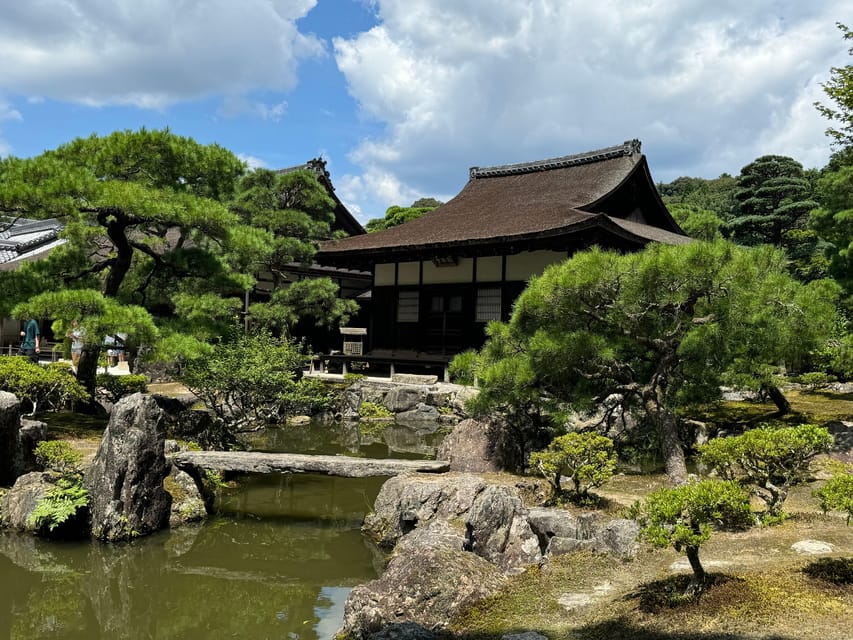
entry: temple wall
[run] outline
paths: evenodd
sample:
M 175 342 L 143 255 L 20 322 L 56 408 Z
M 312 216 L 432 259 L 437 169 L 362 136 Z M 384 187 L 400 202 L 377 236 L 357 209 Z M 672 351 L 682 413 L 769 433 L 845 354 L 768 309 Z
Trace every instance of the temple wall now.
M 455 265 L 446 265 L 438 266 L 431 261 L 376 264 L 374 274 L 374 286 L 407 286 L 418 285 L 470 283 L 474 281 L 476 272 L 476 282 L 480 283 L 508 281 L 527 281 L 531 276 L 540 274 L 547 266 L 564 260 L 568 257 L 565 252 L 540 250 L 539 251 L 525 252 L 506 256 L 506 271 L 504 276 L 503 256 L 488 256 L 476 258 L 476 270 L 473 258 L 463 258 Z

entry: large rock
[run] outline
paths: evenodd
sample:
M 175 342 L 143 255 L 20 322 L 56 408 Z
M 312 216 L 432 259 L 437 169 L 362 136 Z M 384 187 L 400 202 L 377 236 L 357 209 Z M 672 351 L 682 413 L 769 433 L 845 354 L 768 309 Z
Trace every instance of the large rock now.
M 400 413 L 408 411 L 414 408 L 425 399 L 427 391 L 426 386 L 414 385 L 402 385 L 393 387 L 385 396 L 384 400 L 384 404 L 387 409 L 394 413 Z
M 441 443 L 436 454 L 437 459 L 449 461 L 451 471 L 478 473 L 489 473 L 514 468 L 517 456 L 510 454 L 516 448 L 507 446 L 504 430 L 499 423 L 468 419 L 457 424 Z
M 425 630 L 438 631 L 444 629 L 455 616 L 498 591 L 505 582 L 504 574 L 495 566 L 473 553 L 438 546 L 421 548 L 399 554 L 392 558 L 384 574 L 379 579 L 353 588 L 345 604 L 343 626 L 338 633 L 354 640 L 383 637 L 405 637 L 428 638 Z M 407 626 L 405 635 L 374 635 L 389 627 L 396 627 L 403 624 Z
M 528 511 L 527 518 L 529 523 L 539 540 L 540 545 L 547 555 L 559 555 L 576 551 L 588 551 L 598 553 L 607 553 L 621 559 L 627 559 L 635 556 L 638 548 L 637 538 L 639 533 L 639 525 L 633 520 L 617 518 L 608 518 L 596 512 L 583 513 L 576 515 L 563 509 L 533 508 Z
M 374 503 L 374 510 L 366 516 L 362 530 L 384 549 L 392 549 L 403 535 L 434 519 L 458 519 L 469 511 L 476 497 L 486 486 L 485 480 L 476 476 L 465 474 L 451 474 L 436 476 L 418 474 L 393 477 L 384 483 Z
M 407 425 L 420 431 L 433 432 L 440 428 L 438 423 L 441 417 L 440 412 L 434 407 L 419 401 L 412 409 L 396 413 L 396 421 L 401 424 Z
M 45 493 L 55 485 L 50 474 L 41 472 L 32 472 L 19 477 L 13 486 L 4 497 L 2 506 L 3 522 L 8 527 L 21 531 L 36 532 L 37 528 L 29 522 L 30 516 Z
M 366 517 L 363 530 L 381 546 L 387 549 L 393 548 L 402 537 L 435 521 L 457 522 L 463 528 L 465 549 L 483 557 L 505 571 L 513 573 L 539 561 L 541 557 L 538 539 L 527 522 L 525 510 L 516 487 L 491 484 L 479 477 L 469 474 L 448 474 L 437 477 L 411 474 L 390 479 L 383 486 L 375 502 L 374 511 Z
M 14 394 L 0 390 L 0 486 L 9 486 L 13 484 L 16 478 L 14 464 L 17 454 L 18 431 L 20 426 L 20 402 Z
M 541 558 L 538 538 L 531 528 L 526 518 L 526 511 L 515 489 L 503 486 L 490 485 L 477 495 L 465 520 L 467 539 L 467 548 L 508 572 L 515 573 L 523 571 L 526 566 L 539 562 Z
M 90 505 L 92 517 L 92 533 L 96 538 L 106 541 L 124 540 L 154 532 L 166 526 L 170 515 L 171 498 L 162 485 L 169 470 L 164 455 L 165 428 L 162 411 L 152 397 L 141 394 L 134 394 L 121 400 L 114 408 L 93 463 L 86 475 L 85 482 L 90 494 Z
M 51 530 L 46 526 L 36 526 L 30 520 L 31 515 L 47 492 L 56 487 L 58 476 L 50 472 L 32 472 L 20 476 L 13 487 L 6 493 L 0 506 L 0 512 L 4 524 L 16 530 L 43 535 L 55 538 L 77 538 L 88 534 L 89 512 L 85 507 L 78 509 L 77 512 Z
M 35 448 L 38 442 L 46 439 L 47 428 L 45 424 L 38 421 L 22 419 L 20 415 L 20 401 L 11 393 L 0 391 L 0 486 L 8 486 L 13 484 L 17 478 L 25 474 L 38 469 L 35 458 Z
M 16 477 L 39 469 L 40 468 L 36 460 L 35 454 L 35 450 L 39 442 L 47 439 L 47 424 L 43 422 L 34 420 L 21 419 L 17 437 L 17 443 L 16 452 L 13 469 Z
M 174 467 L 165 482 L 165 486 L 172 499 L 169 521 L 169 528 L 176 528 L 186 524 L 202 520 L 208 517 L 204 499 L 195 480 L 188 473 Z

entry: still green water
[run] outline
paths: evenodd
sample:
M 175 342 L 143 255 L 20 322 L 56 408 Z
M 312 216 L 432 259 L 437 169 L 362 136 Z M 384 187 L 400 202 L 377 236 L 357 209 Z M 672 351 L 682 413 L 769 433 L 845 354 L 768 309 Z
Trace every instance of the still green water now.
M 0 637 L 15 640 L 77 639 L 206 639 L 233 638 L 307 640 L 331 638 L 341 624 L 344 602 L 352 586 L 374 579 L 382 569 L 383 559 L 360 534 L 360 524 L 374 501 L 384 478 L 358 479 L 279 474 L 243 477 L 233 489 L 223 490 L 217 498 L 216 515 L 202 525 L 163 532 L 128 544 L 110 545 L 90 542 L 56 543 L 10 532 L 0 532 Z M 396 425 L 389 429 L 391 445 L 381 433 L 366 437 L 350 427 L 323 428 L 318 437 L 316 424 L 301 429 L 273 430 L 251 442 L 255 449 L 413 457 L 428 456 L 433 448 L 422 437 Z

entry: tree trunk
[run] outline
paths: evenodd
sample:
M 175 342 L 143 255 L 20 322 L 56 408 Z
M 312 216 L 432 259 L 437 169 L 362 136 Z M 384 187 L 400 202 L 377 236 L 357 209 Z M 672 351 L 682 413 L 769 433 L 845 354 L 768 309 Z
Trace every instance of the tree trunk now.
M 699 557 L 699 546 L 686 546 L 686 554 L 692 570 L 693 570 L 693 575 L 685 593 L 686 596 L 693 596 L 702 592 L 705 587 L 707 579 L 707 575 L 701 564 Z
M 89 396 L 88 401 L 84 401 L 75 408 L 82 413 L 92 414 L 93 415 L 103 413 L 103 409 L 95 399 L 96 389 L 96 380 L 100 347 L 98 344 L 85 344 L 82 350 L 78 361 L 76 377 L 78 382 L 85 388 Z
M 776 406 L 780 415 L 785 415 L 791 412 L 791 405 L 778 386 L 770 384 L 763 384 L 761 388 L 773 402 Z
M 646 407 L 647 415 L 653 420 L 660 439 L 661 452 L 665 462 L 666 474 L 674 484 L 684 484 L 687 480 L 687 471 L 683 449 L 678 434 L 676 417 L 672 412 L 659 406 L 655 403 L 646 401 Z
M 114 245 L 115 253 L 111 266 L 106 276 L 102 292 L 105 297 L 116 297 L 123 281 L 131 267 L 134 250 L 126 235 L 128 223 L 123 220 L 107 223 L 107 216 L 111 214 L 118 216 L 116 212 L 110 211 L 99 214 L 99 222 L 106 227 L 108 236 Z

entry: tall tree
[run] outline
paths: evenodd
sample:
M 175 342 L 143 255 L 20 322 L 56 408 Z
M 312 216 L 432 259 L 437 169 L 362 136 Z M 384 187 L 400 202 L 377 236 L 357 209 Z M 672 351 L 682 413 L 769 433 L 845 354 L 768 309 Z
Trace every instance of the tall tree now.
M 853 311 L 853 254 L 853 156 L 849 164 L 837 163 L 838 169 L 826 171 L 819 180 L 817 189 L 820 206 L 811 213 L 810 223 L 820 237 L 831 244 L 826 251 L 830 261 L 829 272 L 844 287 L 846 298 L 844 306 Z
M 825 93 L 834 106 L 830 106 L 819 102 L 815 103 L 816 108 L 828 119 L 835 124 L 826 130 L 827 135 L 832 138 L 836 146 L 841 149 L 853 147 L 853 65 L 847 63 L 844 67 L 832 67 L 830 80 L 822 85 Z M 836 23 L 845 40 L 853 40 L 853 30 L 841 23 Z M 848 49 L 848 53 L 853 57 L 853 47 Z
M 709 179 L 686 177 L 680 177 L 669 183 L 662 183 L 658 185 L 658 190 L 667 206 L 682 205 L 705 211 L 710 211 L 723 221 L 727 221 L 733 217 L 736 204 L 735 193 L 738 189 L 735 178 L 728 174 L 723 174 L 715 179 Z
M 676 422 L 676 410 L 690 403 L 718 398 L 723 381 L 773 389 L 779 362 L 795 367 L 802 355 L 825 340 L 835 320 L 834 285 L 826 280 L 802 285 L 786 274 L 784 254 L 767 246 L 750 250 L 722 241 L 713 243 L 694 242 L 683 246 L 651 245 L 641 252 L 623 255 L 596 249 L 578 254 L 533 280 L 517 302 L 509 324 L 492 323 L 478 372 L 482 386 L 480 406 L 502 409 L 515 402 L 526 404 L 520 413 L 530 415 L 526 405 L 545 408 L 544 414 L 556 415 L 568 405 L 592 405 L 612 394 L 622 394 L 625 405 L 641 407 L 657 432 L 669 476 L 681 482 L 687 474 Z
M 60 289 L 98 290 L 107 298 L 123 303 L 138 304 L 163 316 L 174 312 L 176 297 L 238 289 L 244 277 L 230 271 L 220 255 L 234 234 L 239 235 L 239 220 L 222 202 L 232 196 L 237 178 L 244 172 L 244 165 L 236 156 L 218 145 L 203 145 L 170 132 L 143 129 L 78 139 L 30 159 L 7 158 L 0 162 L 0 210 L 8 214 L 36 218 L 56 217 L 63 222 L 65 243 L 43 260 L 23 265 L 15 274 L 3 278 L 12 299 L 5 303 L 24 302 L 35 293 Z M 87 360 L 98 356 L 96 349 L 83 351 L 78 376 L 95 370 Z M 85 304 L 85 292 L 79 304 Z
M 339 299 L 339 286 L 328 278 L 314 278 L 291 281 L 295 265 L 310 263 L 316 251 L 318 242 L 332 237 L 331 227 L 334 221 L 335 202 L 312 172 L 303 170 L 283 173 L 260 169 L 247 174 L 240 182 L 231 207 L 247 225 L 266 231 L 271 239 L 263 246 L 239 252 L 235 264 L 245 271 L 268 274 L 272 279 L 273 289 L 268 301 L 253 303 L 250 309 L 251 319 L 260 326 L 288 333 L 299 320 L 310 317 L 319 326 L 331 327 L 344 323 L 357 309 L 356 301 Z
M 820 237 L 831 244 L 825 249 L 830 262 L 829 271 L 844 287 L 846 295 L 845 306 L 849 314 L 853 312 L 853 64 L 831 69 L 831 80 L 822 86 L 833 107 L 816 102 L 817 109 L 835 125 L 827 129 L 827 135 L 832 139 L 837 151 L 819 178 L 816 191 L 820 207 L 812 212 L 810 223 Z M 839 23 L 839 27 L 845 40 L 853 40 L 853 30 Z M 853 56 L 853 46 L 847 51 Z
M 696 239 L 710 241 L 722 238 L 721 229 L 723 222 L 713 211 L 699 208 L 693 205 L 683 204 L 669 204 L 668 208 L 673 217 L 686 234 Z
M 421 198 L 408 207 L 404 207 L 396 205 L 392 206 L 387 209 L 384 217 L 372 219 L 367 222 L 365 227 L 368 232 L 373 232 L 385 229 L 405 223 L 418 218 L 444 203 L 433 198 Z
M 737 181 L 739 189 L 736 194 L 738 204 L 736 216 L 726 224 L 730 238 L 739 244 L 750 246 L 767 243 L 779 248 L 790 248 L 792 241 L 789 232 L 805 228 L 809 212 L 816 207 L 811 186 L 800 163 L 787 156 L 765 155 L 743 167 Z
M 268 231 L 271 237 L 271 243 L 257 259 L 256 269 L 265 271 L 272 275 L 276 287 L 286 281 L 285 270 L 294 263 L 310 262 L 316 250 L 316 242 L 331 238 L 331 226 L 334 221 L 335 202 L 311 172 L 306 170 L 283 173 L 262 169 L 258 169 L 249 173 L 239 181 L 236 194 L 230 206 L 240 217 L 244 223 Z
M 216 145 L 202 145 L 167 131 L 139 130 L 78 139 L 31 159 L 5 158 L 0 165 L 0 207 L 4 212 L 36 218 L 57 217 L 65 224 L 64 237 L 69 241 L 33 270 L 56 277 L 67 287 L 95 286 L 106 296 L 148 305 L 153 291 L 162 291 L 163 281 L 195 277 L 203 283 L 222 270 L 210 251 L 211 243 L 223 243 L 238 220 L 221 202 L 232 195 L 236 179 L 244 170 L 243 163 L 230 152 Z

